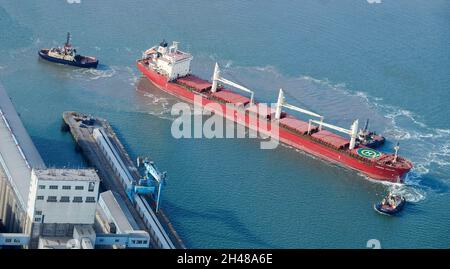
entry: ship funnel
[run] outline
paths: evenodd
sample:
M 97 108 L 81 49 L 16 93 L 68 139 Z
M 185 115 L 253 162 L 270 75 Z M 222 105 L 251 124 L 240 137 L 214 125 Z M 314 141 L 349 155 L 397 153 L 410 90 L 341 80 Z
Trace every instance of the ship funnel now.
M 352 149 L 351 150 L 355 148 L 357 135 L 358 133 L 358 120 L 355 120 L 352 125 L 351 128 L 351 138 L 350 142 L 349 149 Z
M 283 106 L 284 100 L 284 98 L 285 100 L 283 91 L 280 87 L 278 98 L 275 114 L 275 119 L 278 120 L 280 119 L 282 106 Z
M 214 71 L 212 79 L 212 85 L 211 90 L 212 92 L 216 92 L 217 91 L 218 81 L 220 78 L 220 71 L 218 63 L 216 61 Z

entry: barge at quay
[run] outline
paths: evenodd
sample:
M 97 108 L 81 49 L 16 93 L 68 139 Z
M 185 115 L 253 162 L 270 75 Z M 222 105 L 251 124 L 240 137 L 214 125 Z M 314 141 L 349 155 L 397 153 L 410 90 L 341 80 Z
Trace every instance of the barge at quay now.
M 178 49 L 178 41 L 169 46 L 165 41 L 145 51 L 142 58 L 137 61 L 137 68 L 158 88 L 183 100 L 197 105 L 206 106 L 213 112 L 234 122 L 245 123 L 246 126 L 263 134 L 271 136 L 272 126 L 279 125 L 277 139 L 281 142 L 321 158 L 358 171 L 373 179 L 394 182 L 403 182 L 406 175 L 413 166 L 411 162 L 405 158 L 398 155 L 398 146 L 394 154 L 381 152 L 367 146 L 359 139 L 358 120 L 355 120 L 349 129 L 344 128 L 324 122 L 324 117 L 311 111 L 287 103 L 282 89 L 280 89 L 275 109 L 271 109 L 265 105 L 254 100 L 254 91 L 222 77 L 217 62 L 215 66 L 211 82 L 191 74 L 190 63 L 193 58 L 191 54 Z M 312 117 L 307 121 L 301 120 L 281 110 L 286 108 Z M 329 130 L 346 134 L 350 137 L 348 138 L 343 137 Z M 249 97 L 240 94 L 236 90 L 240 90 L 251 96 Z M 223 111 L 230 110 L 229 105 L 234 105 L 231 113 Z M 219 105 L 221 109 L 214 109 L 213 103 Z M 228 89 L 223 86 L 228 85 L 234 88 L 235 90 Z M 262 120 L 266 124 L 259 124 Z

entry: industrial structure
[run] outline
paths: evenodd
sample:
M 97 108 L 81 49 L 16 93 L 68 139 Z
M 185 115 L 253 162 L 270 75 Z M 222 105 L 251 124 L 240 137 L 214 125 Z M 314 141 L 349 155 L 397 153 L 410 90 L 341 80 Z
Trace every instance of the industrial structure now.
M 100 179 L 95 169 L 67 169 L 47 168 L 22 123 L 13 105 L 4 88 L 0 85 L 0 236 L 0 248 L 78 249 L 109 248 L 138 248 L 159 247 L 150 244 L 150 234 L 138 226 L 123 204 L 110 190 L 100 194 Z M 129 222 L 129 226 L 122 225 Z
M 0 235 L 0 243 L 9 246 L 18 246 L 27 245 L 33 224 L 33 220 L 29 215 L 28 200 L 30 192 L 31 174 L 33 168 L 45 169 L 46 167 L 40 155 L 24 127 L 10 99 L 2 85 L 0 83 L 0 172 L 0 230 L 8 233 Z
M 123 201 L 122 205 L 127 208 L 128 215 L 133 217 L 140 229 L 145 230 L 149 233 L 153 247 L 167 249 L 184 248 L 182 241 L 160 207 L 160 199 L 166 176 L 157 169 L 154 163 L 145 158 L 140 160 L 138 164 L 144 164 L 144 177 L 139 173 L 138 169 L 131 160 L 112 128 L 106 120 L 77 112 L 63 112 L 64 130 L 68 127 L 83 154 L 87 159 L 98 171 L 100 177 L 107 188 L 114 191 L 115 199 L 104 197 L 103 201 Z M 112 216 L 114 211 L 104 210 L 105 215 Z M 115 228 L 122 232 L 126 230 L 114 223 Z

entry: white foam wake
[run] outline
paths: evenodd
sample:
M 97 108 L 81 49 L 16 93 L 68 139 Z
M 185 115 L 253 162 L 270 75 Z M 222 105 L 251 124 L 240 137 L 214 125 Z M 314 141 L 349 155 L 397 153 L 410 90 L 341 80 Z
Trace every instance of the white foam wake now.
M 175 118 L 170 114 L 171 108 L 170 103 L 168 99 L 164 97 L 160 97 L 153 94 L 151 93 L 145 92 L 144 91 L 143 95 L 144 99 L 145 97 L 143 109 L 137 109 L 142 111 L 134 111 L 136 112 L 140 112 L 155 116 L 161 119 L 169 120 L 173 120 Z
M 161 97 L 159 97 L 151 93 L 149 93 L 145 92 L 144 95 L 146 97 L 150 100 L 150 103 L 148 104 L 155 105 L 160 105 L 162 109 L 166 111 L 170 111 L 170 108 L 168 108 L 169 104 L 167 98 Z
M 390 185 L 389 190 L 392 194 L 404 196 L 407 202 L 416 203 L 422 201 L 426 198 L 426 194 L 425 191 L 419 188 L 410 186 L 408 185 Z
M 109 78 L 113 77 L 116 73 L 117 68 L 116 67 L 112 67 L 110 68 L 105 70 L 93 69 L 76 69 L 75 68 L 74 73 L 76 73 L 77 78 L 84 78 L 90 80 L 96 80 L 105 78 Z

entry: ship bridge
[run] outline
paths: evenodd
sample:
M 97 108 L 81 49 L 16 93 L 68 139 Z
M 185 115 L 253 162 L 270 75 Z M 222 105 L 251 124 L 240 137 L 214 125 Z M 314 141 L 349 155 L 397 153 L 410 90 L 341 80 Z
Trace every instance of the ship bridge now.
M 157 48 L 153 47 L 144 52 L 143 58 L 148 60 L 149 66 L 153 67 L 157 71 L 166 75 L 169 81 L 175 80 L 175 79 L 187 76 L 190 72 L 190 63 L 193 58 L 190 53 L 184 52 L 178 49 L 179 42 L 174 41 L 172 45 L 168 46 L 166 42 L 163 41 Z

